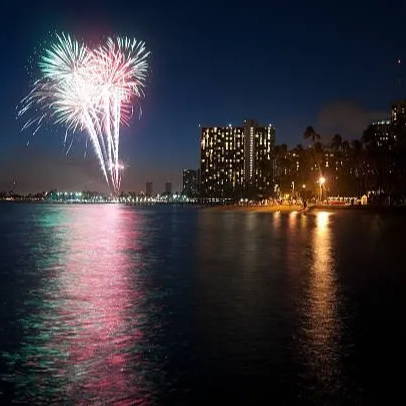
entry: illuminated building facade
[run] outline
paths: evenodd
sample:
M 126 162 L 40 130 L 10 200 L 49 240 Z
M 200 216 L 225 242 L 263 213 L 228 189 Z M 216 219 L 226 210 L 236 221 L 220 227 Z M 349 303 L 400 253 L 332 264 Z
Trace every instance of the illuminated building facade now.
M 201 196 L 212 198 L 234 198 L 250 196 L 267 196 L 273 191 L 273 159 L 272 155 L 275 138 L 275 130 L 271 125 L 261 126 L 252 120 L 245 120 L 242 126 L 235 127 L 231 125 L 224 127 L 205 127 L 201 129 Z
M 325 187 L 333 194 L 338 194 L 344 190 L 345 179 L 352 169 L 349 159 L 349 154 L 342 149 L 338 150 L 325 146 L 316 152 L 312 147 L 304 148 L 300 146 L 290 150 L 279 148 L 275 161 L 275 181 L 278 185 L 277 189 L 282 195 L 299 196 L 305 191 L 308 193 L 317 193 L 318 187 L 318 181 L 320 177 L 327 177 L 328 183 Z M 352 177 L 357 176 L 353 173 Z
M 370 126 L 371 135 L 373 138 L 375 145 L 378 147 L 390 146 L 396 140 L 396 136 L 393 130 L 392 124 L 390 120 L 378 120 L 380 121 L 373 122 Z
M 406 100 L 401 100 L 392 104 L 391 113 L 391 121 L 393 140 L 394 143 L 400 143 L 404 145 L 406 141 Z
M 393 103 L 391 109 L 391 120 L 393 125 L 397 125 L 397 124 L 401 123 L 406 126 L 406 100 L 401 100 Z
M 379 120 L 370 124 L 364 133 L 364 140 L 370 145 L 372 145 L 376 148 L 383 148 L 392 149 L 396 143 L 406 136 L 406 100 L 401 100 L 393 103 L 391 107 L 391 114 L 390 119 Z

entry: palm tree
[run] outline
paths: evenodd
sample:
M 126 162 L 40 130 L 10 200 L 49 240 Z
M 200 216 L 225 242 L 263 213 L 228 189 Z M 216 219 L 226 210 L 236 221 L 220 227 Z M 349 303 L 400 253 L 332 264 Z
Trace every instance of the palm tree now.
M 332 147 L 335 152 L 336 150 L 336 152 L 341 150 L 343 141 L 341 135 L 339 134 L 335 134 L 332 138 L 331 147 Z
M 323 154 L 324 150 L 323 145 L 321 142 L 318 142 L 314 143 L 314 149 L 317 154 Z
M 362 142 L 360 140 L 356 139 L 354 139 L 351 143 L 352 149 L 357 157 L 358 156 L 359 156 L 361 152 L 363 147 L 362 146 Z
M 315 141 L 320 139 L 320 135 L 317 133 L 316 132 L 312 126 L 308 126 L 305 130 L 304 135 L 304 139 L 311 139 L 314 144 L 315 142 Z

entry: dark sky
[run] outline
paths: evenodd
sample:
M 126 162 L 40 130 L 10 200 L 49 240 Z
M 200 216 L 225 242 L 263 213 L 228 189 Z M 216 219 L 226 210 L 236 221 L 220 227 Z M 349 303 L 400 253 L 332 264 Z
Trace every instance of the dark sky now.
M 369 120 L 387 116 L 391 100 L 406 95 L 402 80 L 405 38 L 406 4 L 402 1 L 296 2 L 216 1 L 112 1 L 108 2 L 70 1 L 54 1 L 8 1 L 0 7 L 1 82 L 0 87 L 0 190 L 29 191 L 56 187 L 61 190 L 105 189 L 94 155 L 90 148 L 84 158 L 85 143 L 83 134 L 78 136 L 69 155 L 64 154 L 63 130 L 49 127 L 32 136 L 27 132 L 20 133 L 21 124 L 16 119 L 16 104 L 29 91 L 30 78 L 27 72 L 28 62 L 35 49 L 54 32 L 64 31 L 86 41 L 96 41 L 112 34 L 134 36 L 145 41 L 152 54 L 150 61 L 151 68 L 141 120 L 134 118 L 130 127 L 122 130 L 120 155 L 127 166 L 123 183 L 123 190 L 140 190 L 148 179 L 154 181 L 154 191 L 162 191 L 165 180 L 173 181 L 175 190 L 179 189 L 181 168 L 197 167 L 199 154 L 199 125 L 239 123 L 246 118 L 254 118 L 263 123 L 272 123 L 276 128 L 277 142 L 293 146 L 301 142 L 304 128 L 311 123 L 326 139 L 337 131 L 347 138 L 358 137 Z

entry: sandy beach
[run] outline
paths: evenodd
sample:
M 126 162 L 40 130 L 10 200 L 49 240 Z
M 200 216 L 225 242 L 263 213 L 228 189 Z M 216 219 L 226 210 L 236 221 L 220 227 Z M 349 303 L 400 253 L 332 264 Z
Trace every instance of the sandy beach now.
M 302 211 L 303 205 L 263 205 L 253 206 L 231 205 L 226 205 L 224 206 L 217 206 L 208 208 L 208 210 L 219 211 L 227 211 L 250 212 L 260 212 L 258 213 L 275 212 L 279 211 L 283 212 Z

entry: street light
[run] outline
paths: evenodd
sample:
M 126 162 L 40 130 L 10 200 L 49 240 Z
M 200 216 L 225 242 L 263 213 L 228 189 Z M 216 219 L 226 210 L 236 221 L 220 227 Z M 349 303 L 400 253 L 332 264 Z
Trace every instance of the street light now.
M 320 201 L 322 201 L 323 184 L 324 185 L 326 181 L 326 178 L 322 176 L 321 175 L 318 181 L 320 188 Z

